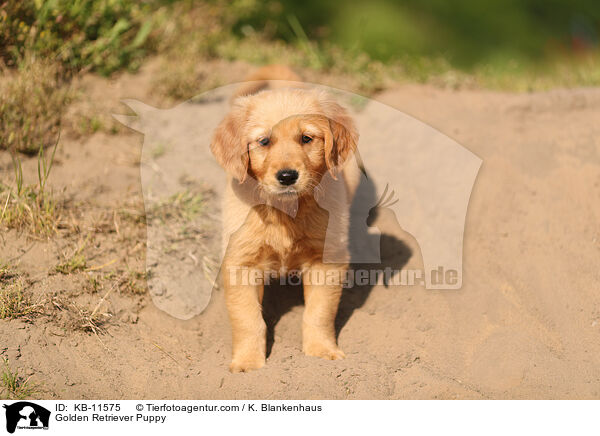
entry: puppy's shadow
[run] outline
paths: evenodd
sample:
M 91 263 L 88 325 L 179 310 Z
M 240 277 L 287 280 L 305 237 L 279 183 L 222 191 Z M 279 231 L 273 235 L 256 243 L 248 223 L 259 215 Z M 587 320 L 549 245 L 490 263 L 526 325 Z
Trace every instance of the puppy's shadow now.
M 263 315 L 267 328 L 267 357 L 270 355 L 274 341 L 274 337 L 275 327 L 283 315 L 289 312 L 296 306 L 300 306 L 304 304 L 303 293 L 303 289 L 302 285 L 281 285 L 278 283 L 273 283 L 265 287 L 263 301 Z
M 393 236 L 385 234 L 369 234 L 367 220 L 373 222 L 376 218 L 378 209 L 371 207 L 378 203 L 375 187 L 369 179 L 363 177 L 355 195 L 351 210 L 349 247 L 351 256 L 351 273 L 361 270 L 383 270 L 388 267 L 395 271 L 401 270 L 412 256 L 412 250 L 402 241 Z M 265 286 L 265 291 L 263 301 L 263 314 L 267 327 L 267 355 L 268 357 L 273 347 L 275 327 L 283 315 L 293 308 L 304 304 L 303 295 L 303 289 L 301 285 L 281 285 L 277 283 Z M 375 285 L 375 277 L 370 276 L 367 284 L 343 289 L 335 324 L 337 337 L 354 312 L 365 304 Z M 380 262 L 372 263 L 359 263 L 356 259 L 364 259 L 364 250 L 370 248 L 375 250 L 374 256 L 379 255 Z
M 371 273 L 372 270 L 381 271 L 389 268 L 396 273 L 406 265 L 413 253 L 406 243 L 392 235 L 387 234 L 382 231 L 378 234 L 372 234 L 368 232 L 369 226 L 373 226 L 384 207 L 385 203 L 395 201 L 391 192 L 386 200 L 387 187 L 381 199 L 377 197 L 376 189 L 370 178 L 362 177 L 358 187 L 351 207 L 349 245 L 351 257 L 350 271 L 354 279 L 358 278 L 357 271 L 369 271 L 367 284 L 359 285 L 355 284 L 351 287 L 344 288 L 339 306 L 335 325 L 337 337 L 356 309 L 361 308 L 369 297 L 377 281 L 377 276 Z M 372 260 L 364 263 L 365 252 L 372 252 Z M 376 204 L 380 207 L 372 207 Z

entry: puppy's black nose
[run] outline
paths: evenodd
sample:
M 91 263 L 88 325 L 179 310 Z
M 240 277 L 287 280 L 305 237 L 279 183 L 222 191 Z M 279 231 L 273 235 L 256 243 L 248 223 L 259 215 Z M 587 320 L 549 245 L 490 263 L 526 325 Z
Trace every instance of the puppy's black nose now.
M 296 170 L 288 169 L 284 169 L 277 172 L 276 177 L 280 184 L 286 186 L 288 186 L 294 184 L 297 180 L 299 175 L 297 171 Z

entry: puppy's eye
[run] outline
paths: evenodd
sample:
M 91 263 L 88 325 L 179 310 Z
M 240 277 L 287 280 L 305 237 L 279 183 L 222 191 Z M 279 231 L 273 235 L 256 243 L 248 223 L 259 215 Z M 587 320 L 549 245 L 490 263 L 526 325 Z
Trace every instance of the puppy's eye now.
M 304 135 L 303 135 L 301 139 L 304 144 L 308 143 L 312 141 L 312 138 L 310 136 Z
M 258 139 L 259 144 L 263 145 L 261 146 L 265 146 L 269 145 L 270 139 L 266 137 L 265 137 Z

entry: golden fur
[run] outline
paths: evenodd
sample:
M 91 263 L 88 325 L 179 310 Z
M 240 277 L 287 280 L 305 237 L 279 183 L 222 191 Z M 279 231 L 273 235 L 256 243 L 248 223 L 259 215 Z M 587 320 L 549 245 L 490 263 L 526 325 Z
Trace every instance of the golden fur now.
M 256 70 L 246 78 L 246 82 L 238 88 L 233 97 L 246 96 L 255 94 L 259 91 L 268 88 L 273 89 L 291 87 L 302 87 L 301 78 L 293 71 L 287 67 L 282 65 L 267 65 Z
M 246 283 L 230 272 L 245 267 L 284 274 L 291 270 L 302 271 L 305 301 L 303 320 L 303 351 L 308 355 L 337 360 L 345 356 L 336 343 L 334 323 L 342 290 L 340 283 L 330 284 L 315 280 L 319 272 L 344 274 L 348 261 L 347 240 L 349 207 L 358 171 L 357 165 L 345 165 L 356 149 L 358 135 L 352 120 L 344 109 L 323 92 L 287 88 L 264 91 L 235 99 L 230 112 L 216 129 L 211 146 L 212 152 L 228 174 L 223 209 L 223 237 L 225 253 L 222 272 L 226 301 L 232 327 L 233 355 L 230 370 L 235 372 L 261 368 L 266 362 L 266 326 L 262 316 L 262 300 L 264 289 L 262 284 Z M 297 181 L 292 186 L 282 186 L 276 175 L 283 169 L 295 169 L 298 173 Z M 335 263 L 324 263 L 324 251 L 335 259 Z

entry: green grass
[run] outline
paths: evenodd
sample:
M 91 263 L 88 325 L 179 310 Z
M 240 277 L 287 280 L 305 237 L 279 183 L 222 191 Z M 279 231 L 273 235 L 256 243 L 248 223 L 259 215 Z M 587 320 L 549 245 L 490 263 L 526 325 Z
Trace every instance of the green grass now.
M 74 273 L 85 270 L 88 266 L 86 257 L 83 253 L 83 250 L 89 239 L 89 235 L 84 242 L 71 254 L 68 256 L 63 256 L 64 258 L 62 262 L 61 262 L 53 268 L 52 272 L 66 275 Z
M 29 378 L 25 378 L 18 374 L 18 370 L 13 371 L 10 367 L 7 359 L 3 357 L 2 368 L 0 374 L 0 380 L 1 384 L 0 389 L 0 398 L 11 400 L 22 400 L 31 397 L 37 393 L 36 387 L 29 380 Z
M 168 147 L 167 146 L 164 142 L 161 142 L 152 148 L 150 153 L 152 158 L 155 159 L 162 157 L 166 152 Z
M 10 150 L 13 161 L 14 184 L 10 185 L 0 182 L 0 226 L 27 231 L 34 235 L 51 236 L 56 232 L 60 206 L 46 186 L 53 164 L 58 142 L 62 114 L 68 101 L 68 93 L 61 77 L 60 69 L 53 63 L 38 59 L 34 56 L 28 56 L 19 63 L 18 70 L 12 71 L 2 68 L 4 75 L 0 83 L 0 149 Z M 26 184 L 24 179 L 21 159 L 18 153 L 33 155 L 37 154 L 37 184 Z
M 147 220 L 152 221 L 157 220 L 162 223 L 177 221 L 190 221 L 203 212 L 205 200 L 203 192 L 193 192 L 188 190 L 184 190 L 173 195 L 157 203 L 147 211 Z
M 135 295 L 141 295 L 147 293 L 147 274 L 144 270 L 144 272 L 129 270 L 123 277 L 120 283 L 120 287 L 121 292 L 126 292 Z
M 102 280 L 101 282 L 100 278 L 94 275 L 91 275 L 87 277 L 87 285 L 86 287 L 90 292 L 95 293 L 99 292 L 103 287 Z
M 76 272 L 85 270 L 87 267 L 87 261 L 85 256 L 80 253 L 76 253 L 64 261 L 54 267 L 54 272 L 67 275 L 67 274 L 71 274 Z
M 53 236 L 57 231 L 58 222 L 60 217 L 61 205 L 54 197 L 52 192 L 48 190 L 46 184 L 50 174 L 58 144 L 57 142 L 48 157 L 43 146 L 39 146 L 37 161 L 37 172 L 38 180 L 37 184 L 25 185 L 21 160 L 18 154 L 13 153 L 14 187 L 0 183 L 0 224 L 8 228 L 28 231 L 31 235 L 44 236 Z
M 522 92 L 547 90 L 558 87 L 568 88 L 600 85 L 600 53 L 591 53 L 588 55 L 576 58 L 570 58 L 558 57 L 543 64 L 533 65 L 528 63 L 508 62 L 500 66 L 494 65 L 479 67 L 474 71 L 473 75 L 481 87 L 501 90 Z
M 241 6 L 242 1 L 217 9 L 216 15 L 208 20 L 193 13 L 179 13 L 174 9 L 171 16 L 172 23 L 181 33 L 160 48 L 165 61 L 154 83 L 157 93 L 178 99 L 187 99 L 207 89 L 221 85 L 218 77 L 200 74 L 197 67 L 205 60 L 224 59 L 230 61 L 245 61 L 256 66 L 272 63 L 287 64 L 302 72 L 306 79 L 334 83 L 367 96 L 396 84 L 409 82 L 426 83 L 452 88 L 487 88 L 521 92 L 544 90 L 556 87 L 600 86 L 600 50 L 591 49 L 585 54 L 572 53 L 567 50 L 553 52 L 542 58 L 536 59 L 513 55 L 509 52 L 499 52 L 481 59 L 467 68 L 440 54 L 406 50 L 399 50 L 395 56 L 384 61 L 375 58 L 359 46 L 336 45 L 325 38 L 312 38 L 307 35 L 313 33 L 293 14 L 283 15 L 275 25 L 285 29 L 286 39 L 280 38 L 281 31 L 269 32 L 269 22 L 264 18 L 253 26 L 248 24 L 246 14 L 258 11 L 250 12 Z M 247 5 L 256 5 L 257 1 L 249 1 Z M 205 26 L 196 26 L 200 20 Z
M 91 116 L 81 116 L 78 123 L 77 127 L 78 129 L 78 133 L 83 136 L 92 134 L 97 132 L 103 129 L 104 125 L 102 119 L 97 116 L 93 115 Z
M 371 1 L 347 0 L 342 7 L 334 0 L 306 0 L 302 2 L 291 0 L 279 0 L 275 2 L 256 0 L 231 1 L 223 11 L 233 33 L 240 38 L 255 34 L 261 34 L 272 40 L 279 40 L 292 45 L 310 41 L 320 46 L 332 44 L 347 52 L 365 53 L 372 59 L 388 64 L 403 60 L 407 57 L 434 59 L 443 56 L 456 70 L 467 71 L 486 65 L 501 66 L 508 62 L 544 64 L 562 53 L 576 55 L 598 49 L 598 32 L 600 21 L 600 8 L 596 0 L 554 1 L 551 7 L 539 0 L 522 0 L 518 2 L 463 0 L 448 2 L 436 0 Z M 306 63 L 313 63 L 313 59 L 306 57 Z

